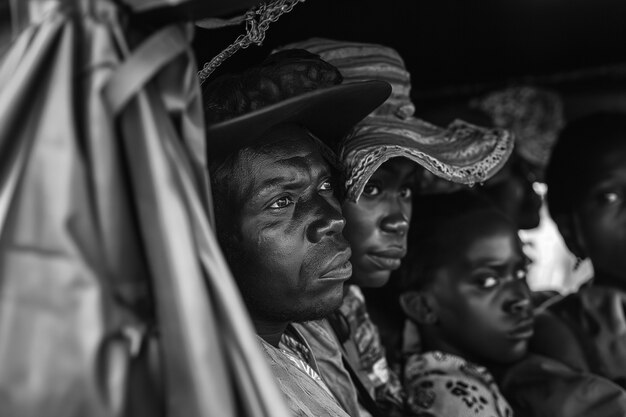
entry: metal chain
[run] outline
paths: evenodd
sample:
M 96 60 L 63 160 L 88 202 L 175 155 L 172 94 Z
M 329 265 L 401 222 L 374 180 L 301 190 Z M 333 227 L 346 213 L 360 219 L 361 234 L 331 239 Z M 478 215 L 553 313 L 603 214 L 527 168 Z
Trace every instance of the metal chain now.
M 203 69 L 198 72 L 198 76 L 201 84 L 206 80 L 215 69 L 239 50 L 245 49 L 253 43 L 260 46 L 265 38 L 265 34 L 271 22 L 276 22 L 282 14 L 289 13 L 297 3 L 303 2 L 306 0 L 277 0 L 269 4 L 263 3 L 248 10 L 245 15 L 246 29 L 246 34 L 238 36 L 236 40 L 212 59 L 203 65 Z

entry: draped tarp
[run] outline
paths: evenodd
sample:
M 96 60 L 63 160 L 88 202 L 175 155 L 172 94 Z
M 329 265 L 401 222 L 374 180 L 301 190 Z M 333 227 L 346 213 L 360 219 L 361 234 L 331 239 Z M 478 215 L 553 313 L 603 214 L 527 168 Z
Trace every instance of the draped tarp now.
M 29 2 L 32 22 L 12 44 L 0 67 L 0 415 L 5 416 L 221 416 L 287 416 L 287 412 L 255 338 L 253 330 L 209 224 L 211 203 L 206 170 L 203 119 L 195 63 L 189 48 L 191 32 L 187 24 L 140 31 L 112 0 L 42 0 Z

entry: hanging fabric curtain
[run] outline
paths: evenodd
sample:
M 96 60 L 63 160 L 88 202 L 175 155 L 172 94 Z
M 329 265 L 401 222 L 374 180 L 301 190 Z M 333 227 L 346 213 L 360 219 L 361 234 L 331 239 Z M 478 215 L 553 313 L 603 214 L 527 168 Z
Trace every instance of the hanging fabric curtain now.
M 119 2 L 104 0 L 30 0 L 29 7 L 31 22 L 3 57 L 0 69 L 0 405 L 1 415 L 20 417 L 177 416 L 287 416 L 286 408 L 258 346 L 253 329 L 215 239 L 209 220 L 211 205 L 205 159 L 203 118 L 195 63 L 190 50 L 190 25 L 178 24 L 149 30 L 127 23 L 136 21 L 119 8 Z

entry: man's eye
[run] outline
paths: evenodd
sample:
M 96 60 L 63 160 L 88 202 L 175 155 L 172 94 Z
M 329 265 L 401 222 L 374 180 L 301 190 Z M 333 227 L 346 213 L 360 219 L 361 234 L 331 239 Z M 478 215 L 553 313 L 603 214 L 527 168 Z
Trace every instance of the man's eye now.
M 369 184 L 366 184 L 365 188 L 364 186 L 363 194 L 367 196 L 375 196 L 379 194 L 380 194 L 380 189 L 378 186 Z
M 482 278 L 478 280 L 478 285 L 482 288 L 487 289 L 492 288 L 498 285 L 499 282 L 497 278 L 492 276 L 488 276 Z
M 404 187 L 400 190 L 400 194 L 402 198 L 406 199 L 411 198 L 412 194 L 412 192 L 411 188 L 407 187 Z
M 329 180 L 325 180 L 320 186 L 319 190 L 322 191 L 333 191 L 334 189 L 333 183 Z
M 279 209 L 284 208 L 288 206 L 294 202 L 288 197 L 281 197 L 272 203 L 269 207 L 269 208 L 274 209 Z
M 515 273 L 515 278 L 519 280 L 525 280 L 527 276 L 527 270 L 525 269 L 518 269 Z

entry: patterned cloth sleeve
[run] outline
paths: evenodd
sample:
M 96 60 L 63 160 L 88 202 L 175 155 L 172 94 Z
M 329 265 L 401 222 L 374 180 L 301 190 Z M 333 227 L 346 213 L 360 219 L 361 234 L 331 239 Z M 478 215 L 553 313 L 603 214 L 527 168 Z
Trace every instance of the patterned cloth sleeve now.
M 377 327 L 371 320 L 367 310 L 364 297 L 359 287 L 352 285 L 345 296 L 340 311 L 346 319 L 350 328 L 350 337 L 355 344 L 358 357 L 358 372 L 364 384 L 370 391 L 379 408 L 388 416 L 402 415 L 404 404 L 404 394 L 400 379 L 388 364 Z
M 468 416 L 485 417 L 509 417 L 513 415 L 510 406 L 500 392 L 492 377 L 486 369 L 470 363 L 454 355 L 434 351 L 421 354 L 417 353 L 408 356 L 404 370 L 405 391 L 407 396 L 407 405 L 410 415 L 424 417 Z

